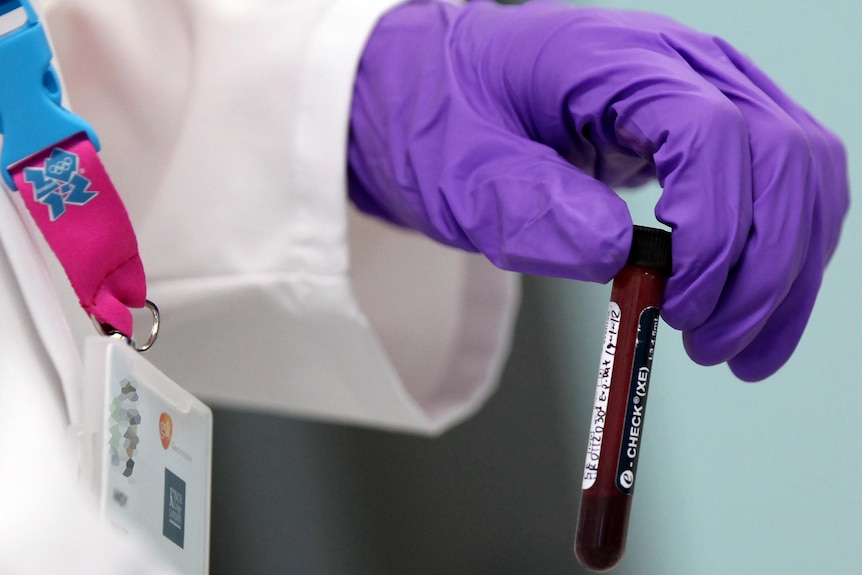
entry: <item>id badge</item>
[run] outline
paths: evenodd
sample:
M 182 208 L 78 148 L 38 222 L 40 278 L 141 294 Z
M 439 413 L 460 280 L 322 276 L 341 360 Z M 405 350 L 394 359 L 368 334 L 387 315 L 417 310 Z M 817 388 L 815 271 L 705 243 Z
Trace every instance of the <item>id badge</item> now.
M 212 414 L 209 408 L 158 370 L 136 351 L 121 340 L 94 336 L 86 341 L 87 393 L 84 415 L 91 440 L 89 461 L 90 483 L 98 499 L 102 519 L 120 532 L 139 539 L 157 553 L 164 563 L 184 575 L 208 574 L 209 554 L 212 424 Z

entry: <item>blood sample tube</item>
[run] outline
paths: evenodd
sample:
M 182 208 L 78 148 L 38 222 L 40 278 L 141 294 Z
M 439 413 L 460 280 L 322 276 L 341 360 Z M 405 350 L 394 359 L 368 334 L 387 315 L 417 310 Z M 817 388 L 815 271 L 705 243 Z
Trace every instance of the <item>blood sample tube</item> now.
M 670 275 L 671 263 L 670 232 L 635 225 L 631 250 L 626 266 L 618 273 L 613 282 L 598 376 L 596 393 L 589 432 L 575 549 L 580 562 L 588 568 L 597 571 L 605 571 L 616 565 L 623 555 L 641 442 L 645 410 L 660 309 L 666 278 Z

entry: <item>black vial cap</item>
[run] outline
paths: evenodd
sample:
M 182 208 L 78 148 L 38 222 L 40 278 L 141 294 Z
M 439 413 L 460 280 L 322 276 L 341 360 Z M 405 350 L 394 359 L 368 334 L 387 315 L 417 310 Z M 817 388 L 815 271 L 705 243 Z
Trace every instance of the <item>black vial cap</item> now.
M 671 233 L 660 229 L 642 226 L 634 226 L 632 244 L 626 265 L 635 265 L 654 268 L 658 270 L 666 276 L 670 275 L 672 268 L 671 243 Z

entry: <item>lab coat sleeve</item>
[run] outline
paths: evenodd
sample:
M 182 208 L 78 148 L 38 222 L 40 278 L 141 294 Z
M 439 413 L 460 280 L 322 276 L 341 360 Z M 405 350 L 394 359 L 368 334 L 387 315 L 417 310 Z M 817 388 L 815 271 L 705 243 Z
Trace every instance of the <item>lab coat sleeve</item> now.
M 50 31 L 71 106 L 93 123 L 103 143 L 102 157 L 129 209 L 149 278 L 149 296 L 162 309 L 163 329 L 150 359 L 181 384 L 210 403 L 423 433 L 438 433 L 472 414 L 492 392 L 507 351 L 518 295 L 517 277 L 497 270 L 480 257 L 438 246 L 416 235 L 366 219 L 350 210 L 345 189 L 346 145 L 353 77 L 365 41 L 379 16 L 396 1 L 317 0 L 304 2 L 244 0 L 56 0 L 46 7 Z

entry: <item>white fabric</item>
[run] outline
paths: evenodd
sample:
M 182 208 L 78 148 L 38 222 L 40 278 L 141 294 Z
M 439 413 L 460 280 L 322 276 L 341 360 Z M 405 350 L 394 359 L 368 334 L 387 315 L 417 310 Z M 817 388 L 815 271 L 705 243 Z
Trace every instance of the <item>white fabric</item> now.
M 470 415 L 492 391 L 507 349 L 517 297 L 516 277 L 497 271 L 481 258 L 441 248 L 416 236 L 361 218 L 350 224 L 344 184 L 345 141 L 352 76 L 363 42 L 378 16 L 395 1 L 133 0 L 46 0 L 37 4 L 50 28 L 67 94 L 74 108 L 90 119 L 101 136 L 104 160 L 129 207 L 150 279 L 150 297 L 162 307 L 164 328 L 151 359 L 201 398 L 212 402 L 425 433 L 437 433 Z M 75 482 L 75 427 L 81 411 L 82 370 L 79 343 L 93 331 L 56 264 L 17 213 L 18 197 L 11 193 L 0 198 L 0 302 L 5 324 L 0 333 L 0 499 L 0 573 L 65 573 L 72 574 L 157 573 L 128 543 L 101 529 Z
M 80 360 L 69 345 L 70 335 L 62 319 L 59 303 L 52 291 L 50 277 L 9 196 L 3 194 L 0 198 L 0 307 L 3 311 L 3 328 L 0 332 L 0 455 L 2 462 L 0 477 L 0 573 L 7 575 L 29 575 L 37 573 L 54 573 L 68 575 L 168 574 L 150 563 L 145 552 L 135 546 L 136 542 L 118 536 L 101 525 L 81 486 L 77 484 L 76 443 L 67 429 L 67 413 L 77 418 L 81 403 L 73 394 L 79 389 Z M 67 397 L 59 385 L 61 372 Z
M 379 14 L 395 0 L 288 2 L 257 0 L 59 0 L 51 3 L 48 21 L 71 107 L 92 121 L 104 147 L 102 156 L 129 208 L 150 282 L 150 297 L 163 309 L 163 332 L 149 359 L 206 401 L 426 433 L 437 433 L 472 413 L 491 392 L 506 352 L 517 296 L 516 278 L 492 268 L 484 259 L 433 245 L 427 240 L 363 219 L 348 226 L 344 165 L 348 115 L 353 75 L 364 42 Z M 90 330 L 88 322 L 75 318 L 81 330 Z

